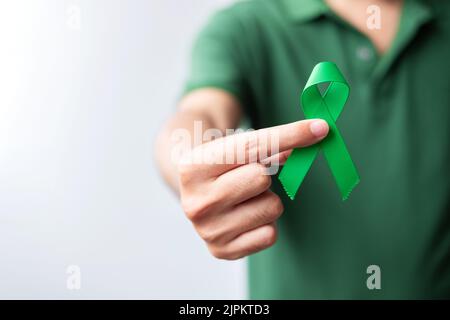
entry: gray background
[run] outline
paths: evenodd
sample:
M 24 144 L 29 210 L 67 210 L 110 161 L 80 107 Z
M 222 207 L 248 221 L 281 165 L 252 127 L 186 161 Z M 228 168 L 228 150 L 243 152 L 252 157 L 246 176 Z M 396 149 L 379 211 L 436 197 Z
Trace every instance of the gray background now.
M 213 0 L 27 0 L 0 0 L 0 298 L 151 298 L 244 298 L 246 293 L 245 262 L 223 262 L 212 258 L 182 213 L 175 197 L 164 185 L 154 167 L 152 146 L 155 134 L 163 121 L 175 107 L 175 103 L 187 71 L 188 54 L 193 36 L 213 11 L 229 2 Z M 81 267 L 81 290 L 68 290 L 66 269 L 70 264 Z

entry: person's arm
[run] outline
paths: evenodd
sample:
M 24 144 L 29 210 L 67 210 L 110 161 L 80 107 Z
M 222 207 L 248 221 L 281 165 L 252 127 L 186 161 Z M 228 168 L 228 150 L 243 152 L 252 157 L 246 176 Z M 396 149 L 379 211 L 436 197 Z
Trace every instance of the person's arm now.
M 210 142 L 204 142 L 196 137 L 200 144 L 185 152 L 193 161 L 180 162 L 173 151 L 182 149 L 179 144 L 173 142 L 173 133 L 180 128 L 194 139 L 194 124 L 196 120 L 201 121 L 203 131 L 210 129 L 217 129 L 223 133 L 228 129 L 236 128 L 244 110 L 250 117 L 256 110 L 252 102 L 248 76 L 248 51 L 244 25 L 248 19 L 231 8 L 218 12 L 202 30 L 194 44 L 191 59 L 189 76 L 184 89 L 185 96 L 180 103 L 178 110 L 164 127 L 157 140 L 156 149 L 157 161 L 162 174 L 171 187 L 178 192 L 183 210 L 197 232 L 207 245 L 209 250 L 215 257 L 225 259 L 237 259 L 269 247 L 276 241 L 276 228 L 275 223 L 283 211 L 282 201 L 276 194 L 270 191 L 271 178 L 267 173 L 264 161 L 272 157 L 283 163 L 292 148 L 310 145 L 319 141 L 325 137 L 328 131 L 327 122 L 311 120 L 301 121 L 276 127 L 241 133 L 216 139 Z M 274 141 L 279 142 L 277 150 L 264 150 L 267 146 L 268 138 L 271 142 L 269 148 Z M 213 160 L 229 160 L 235 158 L 230 162 L 221 163 Z M 236 157 L 229 157 L 231 152 L 236 152 Z M 258 161 L 254 161 L 254 155 L 260 155 Z M 202 161 L 210 158 L 214 161 Z
M 246 161 L 240 162 L 223 163 L 198 161 L 174 163 L 171 154 L 174 147 L 171 137 L 173 130 L 183 128 L 194 134 L 194 121 L 200 120 L 204 129 L 217 128 L 223 131 L 228 128 L 234 128 L 239 121 L 240 108 L 233 96 L 220 90 L 204 89 L 187 95 L 180 104 L 180 109 L 164 128 L 159 136 L 156 150 L 159 167 L 164 177 L 173 188 L 179 192 L 182 208 L 199 235 L 206 243 L 211 253 L 218 258 L 231 260 L 240 258 L 269 247 L 276 242 L 276 221 L 283 211 L 283 205 L 279 197 L 269 190 L 272 178 L 267 174 L 265 165 L 260 163 L 267 159 L 259 158 L 258 162 L 250 161 L 252 155 L 267 155 L 267 157 L 278 157 L 282 163 L 292 148 L 305 146 L 318 142 L 328 134 L 328 126 L 324 120 L 305 120 L 270 128 L 228 136 L 198 145 L 188 152 L 192 159 L 203 159 L 203 155 L 214 155 L 215 159 L 225 159 L 225 155 L 232 150 L 243 153 L 240 158 Z M 271 150 L 259 151 L 266 145 L 258 143 L 268 138 L 279 139 L 277 154 Z
M 241 107 L 235 98 L 228 93 L 222 90 L 211 88 L 206 88 L 193 91 L 182 98 L 178 106 L 178 110 L 166 123 L 158 136 L 156 143 L 156 160 L 161 173 L 164 178 L 169 185 L 175 192 L 179 193 L 179 188 L 178 184 L 179 176 L 177 168 L 177 163 L 173 162 L 172 151 L 175 146 L 176 142 L 172 141 L 172 133 L 177 129 L 186 129 L 194 138 L 194 121 L 201 121 L 203 131 L 212 128 L 218 128 L 224 135 L 226 129 L 236 128 L 240 120 L 241 114 Z

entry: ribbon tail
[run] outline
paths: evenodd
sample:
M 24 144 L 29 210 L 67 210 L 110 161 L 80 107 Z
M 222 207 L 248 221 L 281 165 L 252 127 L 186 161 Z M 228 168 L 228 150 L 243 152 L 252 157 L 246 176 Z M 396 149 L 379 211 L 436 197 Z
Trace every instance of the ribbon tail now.
M 334 124 L 330 124 L 330 133 L 327 138 L 327 143 L 323 145 L 323 151 L 329 167 L 334 177 L 340 191 L 343 200 L 347 199 L 354 188 L 360 181 L 360 179 L 356 168 L 341 136 Z
M 346 200 L 350 195 L 355 186 L 360 182 L 360 178 L 342 137 L 340 134 L 338 129 L 326 103 L 322 100 L 322 106 L 315 111 L 316 116 L 325 120 L 329 126 L 329 132 L 326 138 L 320 143 L 329 167 L 334 177 L 341 194 L 342 200 Z
M 279 175 L 279 179 L 284 189 L 291 200 L 294 200 L 297 192 L 303 180 L 310 168 L 320 149 L 319 145 L 314 145 L 305 148 L 301 148 L 294 149 L 289 157 L 286 162 L 282 170 Z

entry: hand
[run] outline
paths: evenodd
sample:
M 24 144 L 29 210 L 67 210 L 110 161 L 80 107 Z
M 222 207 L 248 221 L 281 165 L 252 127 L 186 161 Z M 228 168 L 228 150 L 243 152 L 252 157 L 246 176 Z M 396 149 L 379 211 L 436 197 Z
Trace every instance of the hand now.
M 272 246 L 276 240 L 276 221 L 283 212 L 283 205 L 279 197 L 269 190 L 271 183 L 271 176 L 266 173 L 266 163 L 277 159 L 281 164 L 285 161 L 293 148 L 304 147 L 321 141 L 328 133 L 328 126 L 325 121 L 316 119 L 300 121 L 288 124 L 225 137 L 200 145 L 192 150 L 190 159 L 204 159 L 204 155 L 213 155 L 215 159 L 219 158 L 224 159 L 227 152 L 232 152 L 239 146 L 244 146 L 243 157 L 245 163 L 234 163 L 211 164 L 194 161 L 182 163 L 178 166 L 180 181 L 180 191 L 182 207 L 187 216 L 191 221 L 199 235 L 206 243 L 210 252 L 217 258 L 231 260 L 240 258 Z M 268 150 L 267 156 L 259 156 L 256 162 L 251 160 L 252 155 L 262 155 L 263 142 L 268 137 L 279 140 L 279 147 L 275 155 L 273 150 Z M 256 141 L 250 137 L 257 137 Z

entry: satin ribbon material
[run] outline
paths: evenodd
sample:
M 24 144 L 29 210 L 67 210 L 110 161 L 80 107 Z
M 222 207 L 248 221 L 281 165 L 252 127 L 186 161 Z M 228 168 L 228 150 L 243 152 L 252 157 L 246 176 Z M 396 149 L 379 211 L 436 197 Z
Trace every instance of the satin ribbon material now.
M 346 147 L 343 139 L 339 132 L 335 122 L 341 113 L 349 95 L 349 86 L 345 79 L 335 64 L 331 62 L 321 62 L 315 66 L 309 78 L 301 95 L 301 105 L 306 119 L 319 118 L 325 120 L 329 126 L 329 132 L 326 138 L 319 143 L 305 148 L 300 148 L 294 149 L 285 164 L 279 176 L 280 181 L 289 197 L 293 200 L 303 180 L 320 150 L 322 150 L 342 196 L 342 200 L 346 200 L 355 186 L 359 183 L 360 179 L 354 164 Z M 330 83 L 323 96 L 320 92 L 318 86 L 323 83 Z

